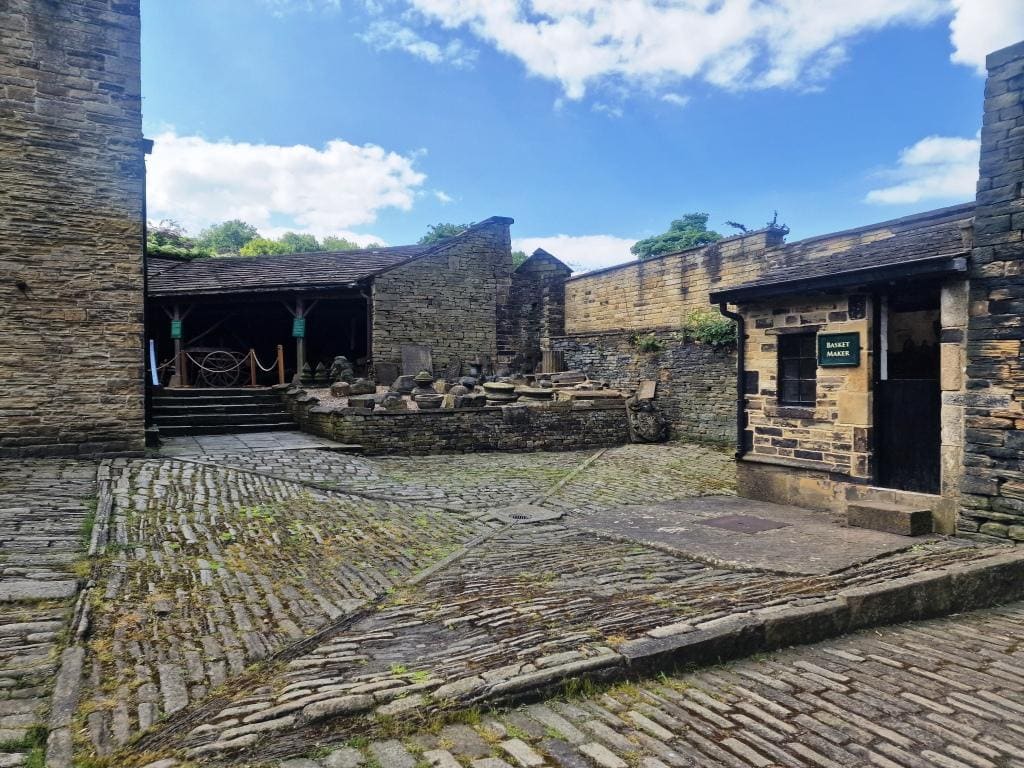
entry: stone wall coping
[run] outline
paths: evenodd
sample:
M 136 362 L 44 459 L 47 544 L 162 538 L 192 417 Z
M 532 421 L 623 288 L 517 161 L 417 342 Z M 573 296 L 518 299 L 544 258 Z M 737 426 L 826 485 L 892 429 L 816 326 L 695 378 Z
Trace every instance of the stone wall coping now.
M 659 333 L 680 332 L 684 331 L 684 326 L 681 324 L 670 326 L 655 326 L 643 328 L 639 328 L 604 330 L 582 331 L 549 337 L 552 341 L 566 339 L 570 340 L 585 337 L 596 337 L 630 336 L 648 333 Z
M 564 405 L 542 406 L 515 405 L 509 406 L 487 406 L 480 408 L 466 408 L 436 409 L 409 411 L 382 411 L 348 407 L 314 406 L 310 412 L 325 414 L 338 414 L 348 416 L 361 416 L 377 418 L 416 418 L 420 417 L 437 418 L 456 417 L 462 415 L 486 414 L 500 416 L 504 408 L 520 409 L 525 408 L 542 412 L 559 411 L 576 411 L 617 410 L 625 408 L 624 401 L 607 402 L 593 401 L 592 404 L 573 403 Z

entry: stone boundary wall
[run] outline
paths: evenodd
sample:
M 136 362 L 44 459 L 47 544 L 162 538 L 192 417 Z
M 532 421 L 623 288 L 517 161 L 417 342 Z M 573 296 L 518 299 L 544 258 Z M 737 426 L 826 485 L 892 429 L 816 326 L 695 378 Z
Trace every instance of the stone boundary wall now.
M 511 219 L 495 218 L 482 223 L 452 239 L 448 247 L 385 272 L 374 278 L 372 293 L 372 355 L 374 363 L 389 362 L 401 365 L 403 343 L 431 346 L 435 375 L 443 376 L 448 365 L 457 361 L 464 364 L 480 355 L 495 361 L 498 355 L 498 318 L 509 299 L 512 269 L 510 229 Z
M 610 380 L 613 387 L 633 391 L 643 379 L 656 380 L 656 404 L 672 425 L 672 437 L 719 443 L 734 441 L 736 432 L 736 353 L 733 347 L 717 349 L 705 344 L 682 340 L 679 331 L 657 330 L 640 331 L 651 334 L 666 346 L 661 352 L 644 353 L 637 350 L 632 340 L 637 331 L 620 331 L 570 335 L 551 339 L 552 350 L 563 352 L 566 369 L 583 370 L 592 380 Z
M 141 128 L 139 0 L 8 0 L 0 4 L 0 279 L 0 457 L 47 455 L 94 455 L 141 451 L 144 447 L 143 331 L 143 232 L 144 148 Z
M 970 315 L 967 326 L 965 411 L 964 416 L 965 453 L 958 532 L 1024 541 L 1024 345 L 1024 156 L 1024 41 L 988 56 L 978 187 L 970 278 Z
M 651 328 L 680 327 L 690 311 L 711 311 L 708 301 L 710 291 L 756 279 L 766 268 L 765 248 L 782 243 L 782 233 L 777 230 L 761 230 L 701 247 L 596 271 L 568 280 L 565 286 L 565 331 L 567 335 L 599 331 L 640 330 Z
M 362 409 L 321 407 L 315 399 L 301 389 L 281 390 L 286 406 L 303 431 L 343 443 L 360 445 L 366 455 L 407 454 L 415 455 L 488 451 L 564 451 L 621 445 L 629 442 L 628 418 L 624 405 L 597 404 L 588 406 L 566 404 L 546 407 L 520 406 L 490 407 L 479 409 L 440 409 L 435 411 L 371 412 Z

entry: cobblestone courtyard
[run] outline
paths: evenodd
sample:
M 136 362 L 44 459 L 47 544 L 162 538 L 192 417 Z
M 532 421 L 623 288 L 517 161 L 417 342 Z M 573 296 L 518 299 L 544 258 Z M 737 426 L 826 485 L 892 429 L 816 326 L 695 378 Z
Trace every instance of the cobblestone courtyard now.
M 874 748 L 875 731 L 839 729 L 833 693 L 860 701 L 863 669 L 880 671 L 877 646 L 848 671 L 856 652 L 799 651 L 816 660 L 800 685 L 779 672 L 761 673 L 736 700 L 733 684 L 697 696 L 692 690 L 724 684 L 721 670 L 637 687 L 626 685 L 607 695 L 475 718 L 478 710 L 520 698 L 556 695 L 574 675 L 622 679 L 624 668 L 678 638 L 733 629 L 753 614 L 827 607 L 839 595 L 984 561 L 1008 549 L 951 539 L 897 540 L 834 529 L 840 549 L 849 534 L 876 553 L 835 571 L 779 572 L 716 562 L 605 531 L 615 511 L 732 494 L 734 470 L 728 453 L 698 445 L 634 446 L 574 453 L 494 454 L 370 459 L 277 438 L 272 444 L 210 443 L 170 456 L 96 463 L 38 462 L 0 466 L 6 556 L 3 577 L 5 663 L 0 766 L 24 764 L 42 751 L 40 726 L 49 726 L 51 765 L 69 765 L 73 750 L 91 766 L 143 765 L 158 760 L 266 765 L 315 754 L 321 762 L 288 762 L 289 768 L 359 764 L 389 766 L 504 760 L 514 765 L 560 765 L 830 765 L 894 759 L 887 748 L 909 749 L 928 726 Z M 818 744 L 802 715 L 837 730 Z M 1018 649 L 998 638 L 982 647 L 1012 657 Z M 788 706 L 804 693 L 825 698 L 810 709 Z M 883 709 L 895 715 L 911 701 L 903 697 Z M 663 537 L 685 539 L 685 527 L 668 527 Z M 358 747 L 329 756 L 330 744 Z M 414 736 L 416 722 L 438 731 Z M 945 703 L 928 712 L 952 718 Z M 890 684 L 880 679 L 874 693 L 890 693 Z M 991 621 L 1020 621 L 1012 611 Z M 47 522 L 25 530 L 28 518 Z M 955 741 L 945 754 L 958 761 Z

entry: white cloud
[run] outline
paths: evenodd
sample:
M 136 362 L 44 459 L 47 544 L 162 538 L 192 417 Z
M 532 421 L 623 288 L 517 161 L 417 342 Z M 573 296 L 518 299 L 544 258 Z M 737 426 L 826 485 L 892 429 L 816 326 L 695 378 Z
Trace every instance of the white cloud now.
M 1015 43 L 1024 38 L 1024 5 L 1021 0 L 952 0 L 956 13 L 950 25 L 951 39 L 955 50 L 951 57 L 952 61 L 973 67 L 981 74 L 985 74 L 985 58 L 988 53 Z
M 671 92 L 663 94 L 660 98 L 664 102 L 679 107 L 684 107 L 689 103 L 690 97 Z
M 585 272 L 634 260 L 635 258 L 630 252 L 630 248 L 638 238 L 627 239 L 608 235 L 596 235 L 574 236 L 561 234 L 556 236 L 520 238 L 514 239 L 512 244 L 513 250 L 522 250 L 529 255 L 538 248 L 542 248 L 572 267 L 575 272 Z
M 811 85 L 825 77 L 846 57 L 845 43 L 859 33 L 895 24 L 926 23 L 949 11 L 948 0 L 690 0 L 406 0 L 423 17 L 452 29 L 465 30 L 505 53 L 519 59 L 530 73 L 558 82 L 570 99 L 581 99 L 590 86 L 611 80 L 637 81 L 647 86 L 663 86 L 687 78 L 697 78 L 725 88 L 756 88 Z
M 438 201 L 443 204 L 446 205 L 453 202 L 453 198 L 448 194 L 442 190 L 434 190 L 433 194 Z
M 352 233 L 351 228 L 374 223 L 380 210 L 390 208 L 409 210 L 426 176 L 414 168 L 414 159 L 370 144 L 359 146 L 335 138 L 320 149 L 302 145 L 285 146 L 209 140 L 198 136 L 180 136 L 171 129 L 156 136 L 153 152 L 147 163 L 147 188 L 149 215 L 154 220 L 173 218 L 192 232 L 216 222 L 237 218 L 253 224 L 266 236 L 289 230 L 318 234 L 338 234 L 354 239 L 375 239 L 370 236 Z
M 868 192 L 866 202 L 884 204 L 910 204 L 930 199 L 973 199 L 978 177 L 978 165 L 980 150 L 980 138 L 929 136 L 902 150 L 896 168 L 881 172 L 881 176 L 894 183 Z
M 279 16 L 298 11 L 308 11 L 321 10 L 336 11 L 341 8 L 341 0 L 262 0 L 263 4 L 269 8 L 274 15 Z
M 434 64 L 446 63 L 459 68 L 470 68 L 475 62 L 478 51 L 467 47 L 458 39 L 452 39 L 443 45 L 424 38 L 412 28 L 393 21 L 381 21 L 372 23 L 367 31 L 360 36 L 365 42 L 378 50 L 386 51 L 400 50 Z

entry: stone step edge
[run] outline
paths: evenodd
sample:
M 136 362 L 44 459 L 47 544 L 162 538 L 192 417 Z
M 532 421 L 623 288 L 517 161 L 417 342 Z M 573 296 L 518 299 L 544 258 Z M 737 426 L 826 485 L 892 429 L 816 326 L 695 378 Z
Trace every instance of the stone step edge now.
M 323 729 L 331 721 L 372 714 L 390 715 L 418 710 L 424 714 L 473 706 L 508 706 L 534 702 L 562 692 L 570 680 L 606 684 L 686 668 L 711 665 L 784 648 L 818 642 L 866 628 L 941 617 L 1024 599 L 1024 549 L 986 557 L 970 563 L 921 572 L 881 583 L 845 589 L 832 598 L 809 604 L 762 608 L 693 625 L 683 622 L 649 631 L 648 636 L 625 642 L 618 649 L 491 683 L 477 676 L 454 680 L 418 695 L 409 706 L 392 710 L 387 690 L 368 697 L 339 694 L 338 699 L 317 702 L 296 712 L 283 727 L 314 725 L 318 728 L 318 742 L 327 743 Z M 280 734 L 275 729 L 204 744 L 185 751 L 187 758 L 243 753 Z

